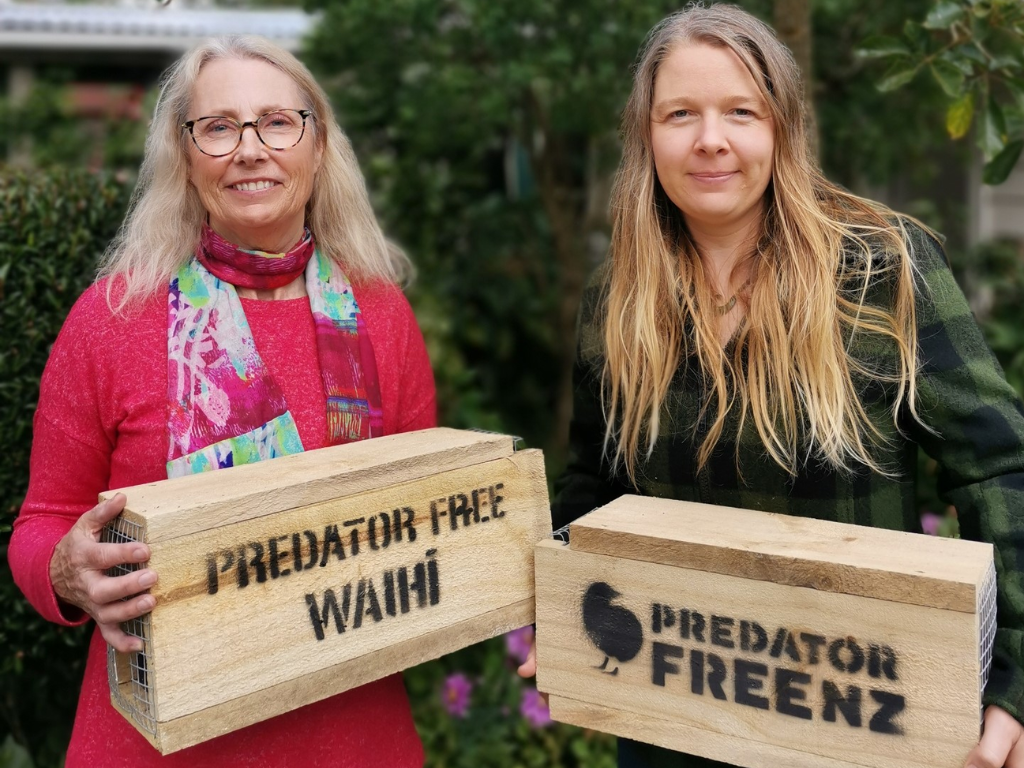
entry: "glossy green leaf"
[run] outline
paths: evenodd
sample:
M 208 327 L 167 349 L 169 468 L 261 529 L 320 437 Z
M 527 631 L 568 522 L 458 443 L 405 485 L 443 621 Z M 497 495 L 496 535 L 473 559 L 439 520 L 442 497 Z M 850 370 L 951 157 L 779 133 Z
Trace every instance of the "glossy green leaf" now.
M 990 162 L 1001 153 L 1006 145 L 1005 123 L 1001 107 L 990 95 L 986 94 L 979 115 L 978 145 L 981 150 L 986 163 Z
M 919 52 L 923 52 L 927 51 L 929 40 L 929 34 L 920 23 L 909 18 L 904 24 L 903 31 L 905 37 L 909 42 L 913 50 Z
M 930 67 L 933 75 L 947 95 L 951 97 L 958 98 L 962 93 L 965 80 L 964 73 L 954 65 L 944 59 L 939 59 L 934 61 Z
M 1024 107 L 1014 100 L 1003 102 L 1002 106 L 1004 118 L 1005 130 L 1008 142 L 1019 138 L 1024 138 Z
M 975 72 L 975 61 L 971 58 L 965 55 L 962 49 L 967 46 L 959 46 L 955 48 L 945 52 L 940 57 L 939 61 L 944 61 L 948 63 L 959 71 L 965 76 L 972 76 Z
M 929 12 L 924 22 L 923 26 L 929 29 L 938 30 L 947 29 L 956 21 L 963 17 L 965 13 L 964 7 L 959 3 L 952 0 L 940 0 Z
M 880 58 L 895 55 L 909 55 L 911 51 L 907 44 L 902 40 L 889 36 L 874 36 L 865 40 L 861 47 L 856 50 L 855 54 L 861 58 Z
M 983 170 L 982 179 L 985 184 L 996 185 L 1003 183 L 1008 177 L 1016 165 L 1024 149 L 1024 140 L 1018 140 L 1007 144 L 1002 151 L 986 164 Z
M 1015 56 L 1007 54 L 993 57 L 989 64 L 990 71 L 997 71 L 1004 70 L 1008 72 L 1021 69 L 1021 63 Z
M 1007 78 L 1003 83 L 1014 99 L 1020 108 L 1024 109 L 1024 81 Z
M 969 91 L 950 105 L 946 117 L 946 128 L 951 138 L 959 139 L 966 135 L 970 128 L 974 113 L 974 93 Z
M 33 762 L 29 753 L 25 748 L 15 742 L 12 736 L 8 734 L 7 738 L 0 747 L 0 764 L 7 768 L 33 768 Z
M 910 82 L 915 77 L 921 65 L 912 61 L 902 60 L 897 62 L 891 67 L 882 80 L 878 82 L 876 87 L 883 92 L 887 92 L 895 90 Z
M 987 66 L 988 60 L 976 44 L 972 42 L 968 42 L 953 48 L 952 52 L 964 58 L 983 65 Z

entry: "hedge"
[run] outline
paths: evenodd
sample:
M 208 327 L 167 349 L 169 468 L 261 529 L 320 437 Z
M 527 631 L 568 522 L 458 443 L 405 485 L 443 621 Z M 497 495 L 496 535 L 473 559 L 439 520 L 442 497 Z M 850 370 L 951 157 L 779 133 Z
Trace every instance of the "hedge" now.
M 40 377 L 51 347 L 72 304 L 94 277 L 98 259 L 123 218 L 130 189 L 115 178 L 79 171 L 55 170 L 28 174 L 0 168 L 0 340 L 0 430 L 6 446 L 4 460 L 0 465 L 0 485 L 6 492 L 0 507 L 0 700 L 0 744 L 12 739 L 28 748 L 36 765 L 57 765 L 65 748 L 82 675 L 88 631 L 84 627 L 70 630 L 47 623 L 30 607 L 12 581 L 6 557 L 11 525 L 27 489 L 32 420 L 38 396 Z

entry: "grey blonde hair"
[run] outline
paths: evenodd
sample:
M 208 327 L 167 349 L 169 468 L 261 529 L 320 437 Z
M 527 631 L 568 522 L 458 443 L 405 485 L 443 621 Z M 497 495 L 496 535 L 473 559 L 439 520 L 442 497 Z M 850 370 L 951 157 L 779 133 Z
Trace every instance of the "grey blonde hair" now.
M 803 89 L 796 61 L 767 25 L 735 6 L 694 6 L 666 18 L 652 30 L 638 57 L 633 88 L 622 121 L 624 151 L 612 195 L 613 229 L 610 263 L 603 288 L 605 450 L 614 468 L 622 466 L 634 484 L 642 458 L 650 455 L 659 433 L 668 388 L 683 358 L 695 353 L 704 375 L 706 396 L 701 417 L 709 426 L 697 458 L 702 468 L 718 444 L 729 410 L 738 407 L 740 431 L 752 421 L 768 455 L 791 475 L 812 458 L 843 471 L 862 465 L 887 474 L 874 449 L 888 440 L 858 395 L 866 379 L 893 385 L 893 423 L 905 403 L 914 417 L 917 345 L 914 306 L 914 278 L 903 219 L 884 207 L 851 195 L 826 180 L 809 155 L 805 127 Z M 739 297 L 748 313 L 731 356 L 719 343 L 713 289 L 682 216 L 657 180 L 651 141 L 652 100 L 660 63 L 678 47 L 690 43 L 732 50 L 748 70 L 769 109 L 775 133 L 772 179 L 765 193 L 761 230 L 749 256 L 753 281 Z M 875 334 L 893 345 L 895 362 L 882 366 L 856 359 L 847 352 L 854 334 Z M 879 308 L 867 302 L 868 287 L 882 280 L 894 285 L 890 305 Z
M 123 284 L 117 303 L 119 308 L 165 288 L 172 276 L 190 258 L 198 244 L 206 212 L 189 178 L 189 136 L 180 126 L 188 119 L 198 75 L 207 62 L 224 59 L 257 59 L 276 67 L 291 78 L 314 117 L 306 126 L 323 152 L 306 211 L 306 221 L 321 252 L 341 264 L 350 280 L 382 279 L 399 284 L 411 277 L 412 267 L 405 255 L 385 238 L 370 205 L 364 179 L 351 145 L 334 118 L 328 99 L 307 68 L 285 49 L 256 36 L 229 36 L 206 41 L 185 54 L 165 73 L 146 144 L 138 182 L 124 223 L 104 256 L 99 277 L 118 277 L 108 282 L 108 302 L 114 282 Z

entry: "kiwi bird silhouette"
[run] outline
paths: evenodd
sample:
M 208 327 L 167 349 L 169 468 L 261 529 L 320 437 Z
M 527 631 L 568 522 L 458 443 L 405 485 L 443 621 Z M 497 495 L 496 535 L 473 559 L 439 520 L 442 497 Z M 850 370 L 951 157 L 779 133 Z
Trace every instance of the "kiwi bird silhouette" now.
M 641 623 L 632 612 L 622 606 L 612 605 L 612 601 L 621 595 L 606 582 L 595 582 L 589 586 L 583 597 L 582 604 L 582 614 L 584 627 L 593 644 L 606 655 L 603 662 L 597 668 L 608 674 L 615 675 L 619 672 L 617 664 L 611 671 L 607 669 L 610 658 L 622 663 L 630 661 L 638 654 L 643 643 L 643 633 Z

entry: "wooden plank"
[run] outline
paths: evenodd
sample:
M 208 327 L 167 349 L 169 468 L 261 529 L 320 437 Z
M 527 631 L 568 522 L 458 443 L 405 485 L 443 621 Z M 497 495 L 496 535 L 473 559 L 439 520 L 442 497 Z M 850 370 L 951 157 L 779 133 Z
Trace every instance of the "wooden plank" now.
M 768 765 L 777 768 L 863 768 L 862 764 L 826 758 L 812 753 L 770 745 L 740 737 L 710 735 L 702 730 L 660 718 L 637 714 L 560 696 L 549 695 L 549 705 L 552 718 L 557 721 L 642 741 L 678 751 L 691 750 L 709 758 L 737 766 Z
M 442 428 L 376 438 L 232 468 L 227 478 L 221 470 L 100 493 L 101 501 L 121 491 L 129 498 L 123 518 L 146 527 L 148 543 L 155 543 L 349 495 L 426 477 L 435 473 L 497 459 L 514 453 L 513 437 Z
M 162 724 L 159 748 L 163 754 L 171 753 L 227 733 L 230 726 L 249 719 L 255 714 L 262 721 L 441 656 L 451 651 L 453 645 L 464 647 L 532 623 L 534 619 L 534 602 L 531 598 L 400 643 L 374 651 L 364 656 L 347 661 Z
M 505 457 L 153 543 L 150 564 L 160 579 L 151 591 L 158 603 L 148 617 L 146 672 L 157 733 L 151 737 L 163 748 L 184 741 L 198 743 L 190 733 L 229 732 L 279 713 L 369 681 L 511 628 L 529 604 L 532 621 L 534 545 L 551 530 L 543 454 L 529 449 Z M 333 668 L 320 688 L 306 689 L 310 676 Z M 205 724 L 185 718 L 213 713 L 228 718 Z M 281 705 L 266 704 L 266 690 L 275 690 Z M 177 737 L 170 724 L 188 723 Z
M 570 536 L 572 550 L 616 556 L 777 583 L 971 613 L 976 610 L 976 595 L 992 560 L 992 545 L 741 509 L 635 496 L 624 496 L 572 523 Z
M 603 706 L 603 730 L 752 768 L 800 765 L 786 760 L 784 750 L 817 756 L 814 765 L 865 766 L 872 768 L 960 768 L 980 735 L 980 615 L 901 603 L 579 551 L 549 539 L 538 545 L 536 555 L 538 688 L 554 696 L 581 702 L 587 711 Z M 765 746 L 744 748 L 739 739 Z M 602 582 L 616 592 L 602 594 Z M 633 728 L 646 720 L 651 727 Z

